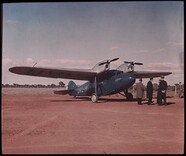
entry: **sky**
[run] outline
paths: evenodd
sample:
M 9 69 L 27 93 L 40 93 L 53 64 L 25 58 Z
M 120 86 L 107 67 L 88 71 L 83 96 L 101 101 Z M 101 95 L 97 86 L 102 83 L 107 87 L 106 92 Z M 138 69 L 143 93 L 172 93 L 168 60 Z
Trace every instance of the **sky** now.
M 9 72 L 8 69 L 14 66 L 32 66 L 36 63 L 36 67 L 49 67 L 60 68 L 64 67 L 86 69 L 91 68 L 100 61 L 119 57 L 119 60 L 111 64 L 111 68 L 115 68 L 125 61 L 143 62 L 143 66 L 135 66 L 135 70 L 156 71 L 166 71 L 174 73 L 165 78 L 168 84 L 172 85 L 180 81 L 184 83 L 184 9 L 182 1 L 143 1 L 138 2 L 80 2 L 22 3 L 3 3 L 3 18 L 2 75 L 2 84 L 11 84 L 15 83 L 22 84 L 57 84 L 61 81 L 68 83 L 69 80 L 63 79 L 57 79 L 18 75 Z M 159 78 L 155 78 L 154 83 L 158 82 Z M 74 81 L 80 84 L 84 82 Z

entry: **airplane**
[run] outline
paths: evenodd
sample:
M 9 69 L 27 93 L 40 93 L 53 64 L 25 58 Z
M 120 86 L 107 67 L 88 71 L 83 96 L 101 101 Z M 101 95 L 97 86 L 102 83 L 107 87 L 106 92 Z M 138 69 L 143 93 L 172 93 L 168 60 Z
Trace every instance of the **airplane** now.
M 124 92 L 123 96 L 124 95 L 129 101 L 133 99 L 133 95 L 128 90 L 135 82 L 137 78 L 144 78 L 157 77 L 166 76 L 173 73 L 171 72 L 166 72 L 144 71 L 134 71 L 134 65 L 143 65 L 143 63 L 136 62 L 132 61 L 124 61 L 118 68 L 114 69 L 110 69 L 110 63 L 115 61 L 120 58 L 116 58 L 109 60 L 105 60 L 98 63 L 91 69 L 84 69 L 62 68 L 58 69 L 54 68 L 35 67 L 35 64 L 33 67 L 21 66 L 17 66 L 9 68 L 9 71 L 16 74 L 42 77 L 53 78 L 73 79 L 75 80 L 87 80 L 87 82 L 79 86 L 78 86 L 71 80 L 68 84 L 68 88 L 64 90 L 57 90 L 53 93 L 63 95 L 68 94 L 75 97 L 78 96 L 90 96 L 93 103 L 98 102 L 99 97 Z

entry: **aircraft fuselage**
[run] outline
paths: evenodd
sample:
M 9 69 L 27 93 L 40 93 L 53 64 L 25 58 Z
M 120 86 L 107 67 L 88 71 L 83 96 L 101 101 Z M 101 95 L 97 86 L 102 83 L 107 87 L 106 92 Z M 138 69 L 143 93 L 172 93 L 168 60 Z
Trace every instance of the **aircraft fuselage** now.
M 100 96 L 108 95 L 116 93 L 121 92 L 128 89 L 129 88 L 134 84 L 136 79 L 133 73 L 127 73 L 117 70 L 109 70 L 106 75 L 105 73 L 103 78 L 102 76 L 98 77 L 97 86 L 97 95 Z M 73 90 L 70 94 L 70 95 L 75 96 L 91 96 L 95 91 L 95 82 L 93 81 L 89 81 L 87 82 Z

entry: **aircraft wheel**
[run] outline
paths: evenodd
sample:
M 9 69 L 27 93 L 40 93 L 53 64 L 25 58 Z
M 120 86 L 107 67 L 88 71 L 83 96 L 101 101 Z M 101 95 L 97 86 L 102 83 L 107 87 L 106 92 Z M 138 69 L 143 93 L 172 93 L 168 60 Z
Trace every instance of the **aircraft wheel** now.
M 96 103 L 98 100 L 98 96 L 95 95 L 97 94 L 92 94 L 91 99 L 93 103 Z
M 126 98 L 127 96 L 127 100 L 132 101 L 133 100 L 133 96 L 132 93 L 127 93 Z

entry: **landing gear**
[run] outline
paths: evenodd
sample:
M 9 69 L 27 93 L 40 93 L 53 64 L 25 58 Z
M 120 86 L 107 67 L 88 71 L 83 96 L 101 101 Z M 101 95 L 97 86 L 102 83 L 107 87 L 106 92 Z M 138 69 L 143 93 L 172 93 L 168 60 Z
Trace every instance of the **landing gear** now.
M 91 97 L 91 101 L 94 103 L 96 103 L 98 101 L 98 97 L 94 92 Z
M 125 89 L 124 93 L 128 101 L 132 101 L 133 100 L 133 96 L 131 92 L 130 94 L 127 89 L 126 91 Z
M 95 88 L 95 92 L 92 94 L 91 98 L 91 100 L 93 103 L 97 103 L 98 99 L 97 90 L 97 77 L 95 75 L 95 81 L 94 79 L 95 83 L 94 81 L 95 86 L 94 90 Z
M 126 97 L 128 101 L 132 101 L 133 100 L 133 96 L 132 93 L 128 93 L 127 92 Z

